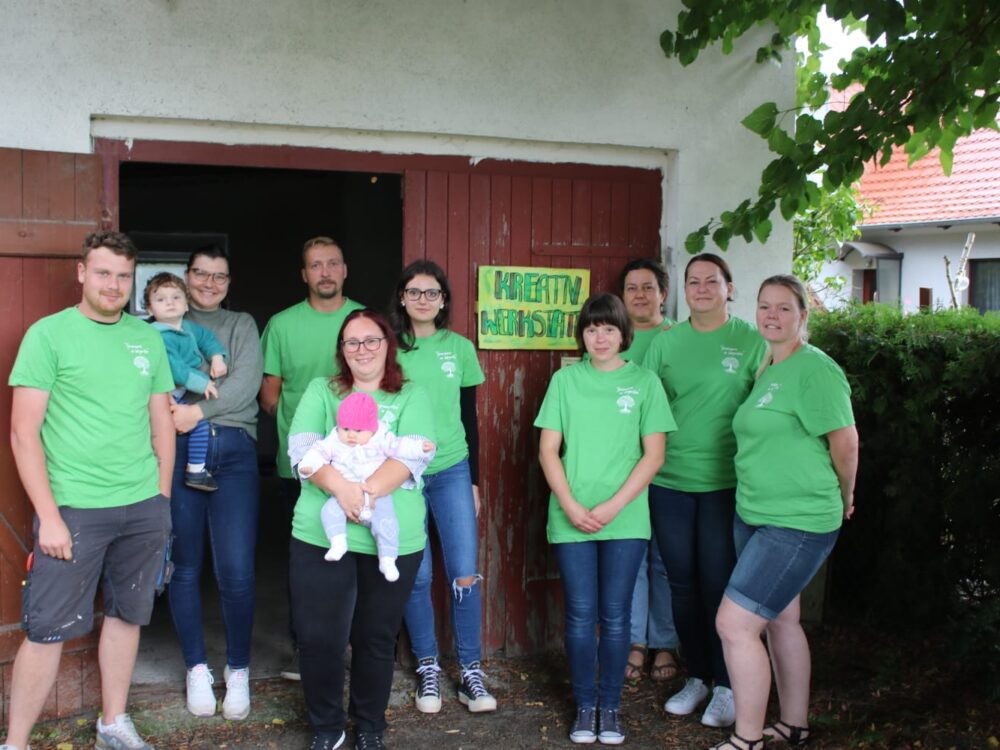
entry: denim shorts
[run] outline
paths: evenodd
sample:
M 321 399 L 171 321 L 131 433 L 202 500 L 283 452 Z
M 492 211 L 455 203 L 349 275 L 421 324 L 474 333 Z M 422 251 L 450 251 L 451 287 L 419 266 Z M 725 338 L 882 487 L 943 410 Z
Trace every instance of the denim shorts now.
M 771 526 L 749 526 L 736 514 L 733 525 L 734 539 L 738 559 L 725 591 L 726 596 L 745 609 L 769 620 L 775 619 L 807 586 L 830 553 L 839 535 L 839 529 L 826 533 L 817 533 Z

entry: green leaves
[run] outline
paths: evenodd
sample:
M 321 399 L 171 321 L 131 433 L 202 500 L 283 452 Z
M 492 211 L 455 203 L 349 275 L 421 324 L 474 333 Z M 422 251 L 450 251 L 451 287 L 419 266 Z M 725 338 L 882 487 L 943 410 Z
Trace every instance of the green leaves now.
M 767 26 L 771 36 L 756 52 L 758 63 L 780 58 L 796 36 L 805 37 L 807 52 L 798 54 L 795 132 L 781 125 L 783 114 L 772 101 L 760 104 L 741 123 L 766 141 L 776 157 L 762 172 L 757 197 L 701 227 L 684 245 L 700 252 L 709 236 L 723 249 L 734 236 L 764 242 L 771 231 L 769 216 L 777 208 L 786 219 L 822 209 L 824 198 L 858 181 L 868 160 L 888 161 L 895 147 L 903 146 L 912 163 L 937 149 L 943 170 L 950 174 L 954 144 L 977 128 L 996 128 L 1000 102 L 1000 4 L 974 0 L 952 0 L 948 3 L 912 2 L 901 0 L 827 0 L 824 12 L 847 28 L 863 28 L 875 46 L 856 49 L 833 76 L 824 75 L 818 62 L 823 46 L 816 20 L 825 3 L 818 0 L 743 0 L 739 3 L 686 0 L 675 30 L 664 31 L 659 41 L 665 54 L 689 66 L 707 46 L 720 43 L 727 54 L 735 41 L 756 25 Z M 862 89 L 843 112 L 831 109 L 820 118 L 820 110 L 826 105 L 831 87 L 839 92 L 859 84 Z M 821 175 L 822 190 L 813 180 L 813 175 Z
M 777 105 L 772 102 L 766 102 L 758 107 L 749 115 L 741 121 L 742 125 L 753 132 L 765 137 L 773 130 L 778 113 Z

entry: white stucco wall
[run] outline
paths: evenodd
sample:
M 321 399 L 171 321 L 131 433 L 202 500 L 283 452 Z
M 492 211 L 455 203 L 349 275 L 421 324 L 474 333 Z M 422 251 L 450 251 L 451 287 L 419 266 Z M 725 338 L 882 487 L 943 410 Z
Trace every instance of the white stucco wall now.
M 752 55 L 762 32 L 726 57 L 713 50 L 688 69 L 663 57 L 658 45 L 659 32 L 673 25 L 682 4 L 676 0 L 280 0 L 0 0 L 0 146 L 87 153 L 93 135 L 328 146 L 342 148 L 660 167 L 665 173 L 664 246 L 674 265 L 680 265 L 684 236 L 712 216 L 755 194 L 759 173 L 769 160 L 764 143 L 738 122 L 762 101 L 775 100 L 782 109 L 793 105 L 793 67 L 755 64 Z M 728 255 L 741 287 L 752 291 L 763 276 L 790 268 L 791 228 L 778 220 L 770 243 L 747 253 L 737 241 Z M 752 294 L 744 294 L 736 313 L 749 315 Z
M 863 240 L 887 245 L 902 254 L 900 293 L 900 302 L 905 312 L 914 312 L 919 309 L 919 288 L 932 288 L 932 301 L 935 306 L 948 307 L 951 303 L 944 261 L 945 255 L 951 260 L 953 276 L 956 272 L 968 232 L 974 232 L 976 236 L 970 260 L 1000 258 L 1000 227 L 990 223 L 957 224 L 945 229 L 936 226 L 908 227 L 896 231 L 874 228 L 864 229 Z M 853 252 L 846 261 L 826 265 L 821 276 L 842 275 L 848 279 L 848 283 L 839 295 L 822 295 L 827 306 L 838 307 L 850 298 L 850 268 L 863 268 L 863 260 Z M 956 295 L 959 304 L 968 305 L 968 291 Z

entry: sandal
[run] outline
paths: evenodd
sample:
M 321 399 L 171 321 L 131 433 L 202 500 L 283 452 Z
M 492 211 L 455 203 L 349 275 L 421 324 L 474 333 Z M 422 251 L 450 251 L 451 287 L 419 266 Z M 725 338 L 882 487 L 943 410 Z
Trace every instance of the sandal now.
M 655 682 L 665 682 L 674 679 L 679 673 L 679 667 L 675 657 L 672 651 L 668 649 L 662 649 L 656 651 L 653 663 L 650 672 L 651 679 Z M 666 656 L 666 661 L 659 663 L 661 656 Z
M 780 742 L 786 742 L 789 746 L 798 747 L 806 745 L 811 739 L 810 727 L 794 726 L 780 719 L 764 728 L 764 734 Z
M 628 656 L 625 671 L 625 680 L 631 682 L 636 682 L 642 678 L 648 651 L 647 647 L 642 644 L 632 644 Z M 638 659 L 634 658 L 637 654 Z
M 713 746 L 710 750 L 727 750 L 727 748 L 732 748 L 732 750 L 757 750 L 758 747 L 763 748 L 765 739 L 763 736 L 756 740 L 749 740 L 734 733 L 731 736 L 722 742 Z M 742 745 L 736 743 L 742 743 Z

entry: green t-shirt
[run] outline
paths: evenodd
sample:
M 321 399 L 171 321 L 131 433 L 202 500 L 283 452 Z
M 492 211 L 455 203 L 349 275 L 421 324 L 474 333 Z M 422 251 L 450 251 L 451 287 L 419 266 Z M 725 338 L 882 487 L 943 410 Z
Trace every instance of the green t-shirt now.
M 633 340 L 630 347 L 620 354 L 627 361 L 631 361 L 641 365 L 647 351 L 655 336 L 675 325 L 674 321 L 665 318 L 661 324 L 655 327 L 647 329 L 634 329 L 633 334 Z
M 314 378 L 335 375 L 337 369 L 335 360 L 337 339 L 344 320 L 350 312 L 364 307 L 360 304 L 346 298 L 340 310 L 330 313 L 318 312 L 305 300 L 274 315 L 267 324 L 261 338 L 264 363 L 264 374 L 282 378 L 282 385 L 276 416 L 279 443 L 276 461 L 279 477 L 294 478 L 289 464 L 287 438 L 295 411 L 306 388 Z
M 387 422 L 390 430 L 401 436 L 420 436 L 435 443 L 433 411 L 426 391 L 418 384 L 406 383 L 400 392 L 394 394 L 377 391 L 370 394 L 378 405 L 380 421 Z M 327 436 L 336 424 L 337 409 L 344 397 L 331 390 L 328 378 L 320 377 L 310 383 L 301 399 L 290 429 L 290 435 L 318 439 Z M 419 485 L 411 489 L 399 488 L 392 493 L 394 507 L 400 526 L 399 554 L 404 555 L 422 550 L 426 544 L 425 523 L 425 502 Z M 329 496 L 309 481 L 304 481 L 293 513 L 292 536 L 306 543 L 325 547 L 329 545 L 320 518 L 321 507 Z M 377 551 L 374 539 L 368 527 L 349 522 L 347 526 L 348 547 L 350 551 L 375 555 Z
M 843 513 L 840 485 L 831 459 L 826 433 L 854 424 L 849 385 L 843 371 L 829 356 L 811 345 L 805 344 L 783 362 L 768 367 L 755 384 L 749 396 L 736 413 L 733 421 L 738 447 L 735 461 L 738 480 L 736 506 L 740 517 L 751 526 L 767 525 L 825 534 L 840 527 Z
M 642 363 L 660 378 L 678 424 L 678 430 L 668 438 L 664 465 L 652 482 L 658 486 L 689 492 L 706 492 L 735 487 L 736 477 L 733 461 L 737 447 L 732 431 L 732 417 L 751 389 L 755 373 L 766 350 L 766 344 L 755 327 L 737 318 L 731 317 L 723 326 L 711 332 L 699 332 L 687 321 L 675 325 L 655 338 Z
M 653 374 L 634 363 L 627 363 L 617 370 L 606 372 L 596 370 L 588 360 L 566 367 L 554 373 L 535 422 L 536 427 L 560 432 L 563 437 L 562 463 L 574 498 L 588 510 L 610 498 L 624 483 L 642 456 L 641 436 L 676 430 L 676 425 L 661 385 Z M 597 533 L 587 534 L 571 526 L 554 493 L 550 494 L 547 533 L 549 543 L 589 541 L 611 539 L 650 539 L 650 519 L 648 507 L 648 489 L 644 489 L 633 501 L 626 505 L 616 518 Z
M 485 379 L 474 346 L 467 338 L 443 328 L 427 338 L 416 339 L 416 348 L 409 351 L 398 350 L 398 358 L 407 379 L 424 387 L 430 395 L 438 440 L 436 455 L 425 473 L 434 474 L 453 466 L 468 456 L 468 446 L 460 408 L 460 388 L 480 385 Z
M 41 432 L 51 489 L 57 505 L 81 508 L 106 508 L 134 504 L 160 493 L 158 464 L 152 448 L 148 405 L 152 394 L 173 391 L 174 385 L 162 338 L 152 326 L 125 313 L 115 324 L 104 324 L 91 320 L 74 307 L 39 320 L 27 330 L 9 378 L 9 384 L 47 391 L 49 395 Z

